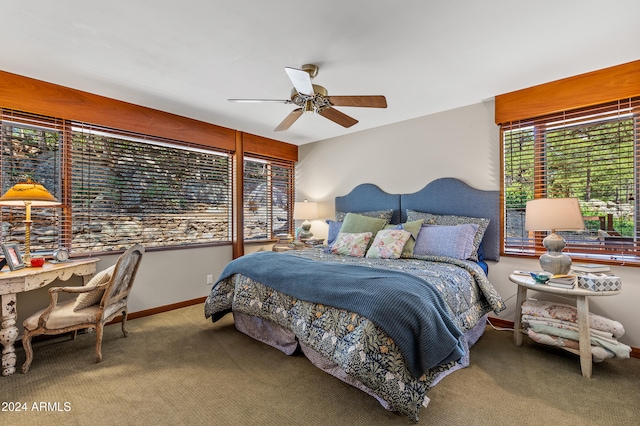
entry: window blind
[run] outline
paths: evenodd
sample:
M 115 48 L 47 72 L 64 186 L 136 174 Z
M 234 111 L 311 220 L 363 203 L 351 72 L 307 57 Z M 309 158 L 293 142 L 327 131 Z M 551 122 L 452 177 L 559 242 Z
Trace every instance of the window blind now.
M 291 161 L 253 155 L 244 159 L 244 240 L 272 239 L 279 233 L 292 233 L 292 215 L 294 187 L 294 163 Z
M 72 246 L 76 252 L 120 250 L 137 242 L 147 247 L 209 243 L 230 240 L 231 206 L 231 161 L 228 152 L 218 152 L 192 145 L 159 138 L 108 129 L 81 123 L 73 123 L 71 161 L 73 237 Z
M 65 121 L 6 109 L 0 109 L 1 140 L 0 145 L 0 186 L 3 194 L 17 183 L 30 179 L 44 186 L 53 196 L 62 202 L 62 183 L 63 133 Z M 50 251 L 58 247 L 61 236 L 59 225 L 63 209 L 59 207 L 32 207 L 31 212 L 32 225 L 31 234 L 31 254 Z M 2 206 L 0 210 L 0 220 L 1 224 L 0 239 L 2 243 L 17 243 L 24 251 L 26 208 Z
M 639 196 L 637 176 L 640 163 L 638 158 L 640 98 L 635 97 L 576 110 L 564 111 L 551 115 L 501 124 L 504 166 L 504 253 L 532 253 L 546 251 L 541 242 L 546 233 L 525 231 L 524 222 L 526 201 L 536 198 L 578 197 L 586 227 L 586 231 L 560 232 L 568 243 L 565 251 L 584 256 L 601 256 L 607 259 L 632 261 L 639 253 L 637 212 Z

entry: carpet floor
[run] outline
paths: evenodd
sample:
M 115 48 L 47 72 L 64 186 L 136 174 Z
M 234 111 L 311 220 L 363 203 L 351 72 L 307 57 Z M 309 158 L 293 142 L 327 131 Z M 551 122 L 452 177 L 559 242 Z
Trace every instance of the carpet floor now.
M 129 337 L 123 339 L 119 324 L 106 327 L 103 342 L 103 363 L 95 364 L 94 333 L 79 334 L 74 342 L 67 336 L 34 342 L 35 357 L 29 373 L 0 378 L 0 424 L 13 425 L 255 425 L 412 425 L 406 417 L 383 409 L 375 399 L 317 369 L 301 353 L 287 356 L 236 331 L 231 314 L 214 324 L 204 318 L 202 304 L 129 321 Z M 640 420 L 640 359 L 610 360 L 594 365 L 592 379 L 581 377 L 578 356 L 534 343 L 526 338 L 523 347 L 514 347 L 512 331 L 496 331 L 488 325 L 485 333 L 471 351 L 471 365 L 445 378 L 429 392 L 430 404 L 421 411 L 418 425 L 636 425 Z M 24 351 L 18 346 L 18 370 L 24 360 Z

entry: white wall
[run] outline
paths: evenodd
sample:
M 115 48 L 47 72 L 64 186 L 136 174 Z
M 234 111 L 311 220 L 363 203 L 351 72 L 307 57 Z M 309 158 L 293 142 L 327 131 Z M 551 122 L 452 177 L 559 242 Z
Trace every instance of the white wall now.
M 335 196 L 347 194 L 355 185 L 367 182 L 375 184 L 389 193 L 409 193 L 417 191 L 432 180 L 442 177 L 456 177 L 479 189 L 500 190 L 500 154 L 499 129 L 494 123 L 494 101 L 486 101 L 481 103 L 341 137 L 301 146 L 299 152 L 299 162 L 296 169 L 296 184 L 297 198 L 320 202 L 320 213 L 323 219 L 334 218 L 333 200 Z M 640 347 L 640 312 L 634 304 L 640 300 L 640 268 L 616 267 L 611 269 L 623 279 L 623 291 L 620 295 L 607 297 L 591 297 L 590 302 L 591 311 L 620 321 L 627 331 L 620 341 L 636 348 Z M 540 269 L 537 260 L 533 260 L 502 256 L 499 263 L 491 262 L 489 278 L 506 301 L 508 309 L 496 316 L 513 321 L 516 287 L 507 277 L 515 269 Z M 321 220 L 313 222 L 311 231 L 318 237 L 326 237 L 326 225 Z M 530 298 L 537 294 L 529 291 Z

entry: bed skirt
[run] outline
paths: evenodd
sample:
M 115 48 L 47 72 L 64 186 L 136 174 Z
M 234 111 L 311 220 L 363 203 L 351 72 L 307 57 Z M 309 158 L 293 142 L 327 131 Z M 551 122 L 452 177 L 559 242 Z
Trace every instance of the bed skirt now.
M 387 410 L 394 411 L 387 402 L 364 384 L 348 375 L 344 370 L 312 348 L 298 341 L 293 332 L 269 320 L 238 312 L 233 312 L 235 326 L 237 330 L 252 338 L 275 348 L 288 355 L 292 355 L 299 347 L 304 354 L 317 368 L 362 391 L 373 397 Z M 465 354 L 461 361 L 452 368 L 438 374 L 430 385 L 432 387 L 445 377 L 455 371 L 468 366 L 470 362 L 468 349 L 474 345 L 484 332 L 486 324 L 486 314 L 477 324 L 463 335 L 462 342 L 465 348 Z M 422 406 L 427 406 L 430 400 L 426 396 Z

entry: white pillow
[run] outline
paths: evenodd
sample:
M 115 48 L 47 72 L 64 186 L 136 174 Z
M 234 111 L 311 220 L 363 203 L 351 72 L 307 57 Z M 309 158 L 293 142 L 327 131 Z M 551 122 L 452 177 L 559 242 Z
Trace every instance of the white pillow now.
M 112 275 L 116 265 L 114 265 L 106 269 L 97 273 L 84 287 L 92 287 L 96 286 L 96 289 L 85 293 L 81 293 L 77 296 L 74 307 L 74 311 L 77 311 L 93 305 L 99 303 L 104 293 L 105 287 L 111 278 Z

